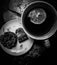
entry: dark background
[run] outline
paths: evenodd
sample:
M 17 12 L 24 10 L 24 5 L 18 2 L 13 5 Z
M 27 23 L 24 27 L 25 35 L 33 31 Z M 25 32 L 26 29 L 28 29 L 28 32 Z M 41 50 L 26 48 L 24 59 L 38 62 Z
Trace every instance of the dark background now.
M 48 49 L 47 48 L 43 55 L 39 58 L 39 61 L 37 59 L 36 62 L 40 62 L 40 64 L 57 64 L 57 31 L 55 35 L 54 35 L 50 38 L 50 42 L 51 42 L 51 48 Z M 1 48 L 0 46 L 0 63 L 1 65 L 3 64 L 7 64 L 8 65 L 8 64 L 15 64 L 16 62 L 19 61 L 18 57 L 11 56 L 6 54 Z M 5 11 L 8 10 L 9 2 L 10 0 L 0 0 L 0 29 L 2 25 L 5 23 L 3 19 L 3 13 Z M 56 8 L 57 11 L 57 1 L 56 0 L 43 0 L 50 3 Z M 14 63 L 12 62 L 13 60 L 15 58 L 16 61 Z M 23 56 L 23 57 L 25 57 Z M 1 64 L 1 63 L 3 63 Z M 36 65 L 36 64 L 35 64 Z

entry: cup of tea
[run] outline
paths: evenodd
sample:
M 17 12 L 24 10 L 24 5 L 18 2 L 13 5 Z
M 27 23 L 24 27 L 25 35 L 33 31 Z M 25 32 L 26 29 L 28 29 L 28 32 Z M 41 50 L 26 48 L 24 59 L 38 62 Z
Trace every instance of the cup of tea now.
M 38 40 L 42 40 L 46 39 L 50 37 L 56 32 L 57 28 L 57 12 L 54 6 L 49 3 L 42 1 L 35 1 L 31 3 L 27 6 L 22 15 L 22 25 L 24 30 L 27 35 L 34 39 Z

